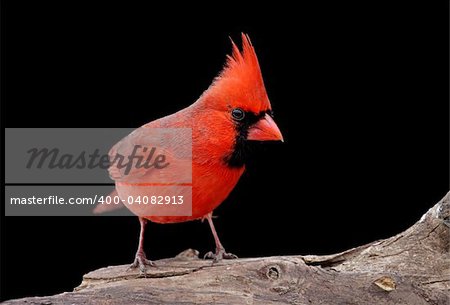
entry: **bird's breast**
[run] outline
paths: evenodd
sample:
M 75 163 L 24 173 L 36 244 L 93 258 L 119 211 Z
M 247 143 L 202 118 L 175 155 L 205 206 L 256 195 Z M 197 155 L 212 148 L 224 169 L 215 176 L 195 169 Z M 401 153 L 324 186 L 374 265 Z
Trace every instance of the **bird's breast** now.
M 190 216 L 144 216 L 149 220 L 160 223 L 170 223 L 183 222 L 202 218 L 207 214 L 215 209 L 225 200 L 236 185 L 244 170 L 244 167 L 238 168 L 231 168 L 221 164 L 202 164 L 192 163 L 192 187 L 191 191 L 192 207 L 192 212 Z M 145 192 L 150 192 L 152 188 L 145 188 L 140 185 L 131 183 L 123 183 L 117 182 L 116 188 L 121 198 L 127 198 L 130 196 L 140 196 L 141 198 L 145 196 L 153 196 Z M 134 213 L 142 216 L 142 211 L 132 209 L 139 209 L 139 206 L 128 206 Z M 151 207 L 147 205 L 147 209 Z

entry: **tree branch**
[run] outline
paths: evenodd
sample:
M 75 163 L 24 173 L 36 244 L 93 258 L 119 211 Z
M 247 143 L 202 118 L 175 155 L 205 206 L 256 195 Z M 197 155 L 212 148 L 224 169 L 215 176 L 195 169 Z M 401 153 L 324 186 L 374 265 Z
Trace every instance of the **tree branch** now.
M 398 235 L 332 255 L 282 256 L 231 260 L 212 265 L 210 261 L 198 260 L 198 251 L 189 249 L 174 258 L 164 259 L 156 261 L 157 267 L 148 269 L 147 278 L 142 278 L 137 271 L 127 271 L 128 265 L 114 266 L 100 269 L 84 275 L 81 285 L 72 292 L 46 297 L 35 297 L 8 301 L 4 304 L 111 304 L 315 304 L 450 304 L 450 258 L 449 254 L 450 226 L 450 192 L 414 225 Z

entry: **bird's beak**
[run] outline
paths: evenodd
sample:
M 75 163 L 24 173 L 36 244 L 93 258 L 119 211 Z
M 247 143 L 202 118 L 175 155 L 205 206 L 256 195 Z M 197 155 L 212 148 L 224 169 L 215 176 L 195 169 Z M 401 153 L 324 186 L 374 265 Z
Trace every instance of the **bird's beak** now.
M 264 114 L 266 115 L 248 129 L 248 133 L 247 140 L 264 141 L 284 141 L 281 132 L 276 124 L 270 115 Z

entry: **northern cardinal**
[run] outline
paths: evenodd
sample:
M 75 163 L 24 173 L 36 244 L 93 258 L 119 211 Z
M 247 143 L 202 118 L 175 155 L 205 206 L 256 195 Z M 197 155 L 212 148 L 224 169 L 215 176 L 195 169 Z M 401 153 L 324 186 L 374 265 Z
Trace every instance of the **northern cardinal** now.
M 223 69 L 210 86 L 194 104 L 174 114 L 153 121 L 137 129 L 114 146 L 110 152 L 110 158 L 121 152 L 130 151 L 132 145 L 142 141 L 151 128 L 192 128 L 192 216 L 147 216 L 135 205 L 124 204 L 139 217 L 141 228 L 138 248 L 135 259 L 131 267 L 138 268 L 145 274 L 146 265 L 154 265 L 147 259 L 143 249 L 144 231 L 147 220 L 159 223 L 175 223 L 207 218 L 215 241 L 215 252 L 210 252 L 205 255 L 206 258 L 212 258 L 216 261 L 223 259 L 236 258 L 233 254 L 226 252 L 219 239 L 212 220 L 212 212 L 224 201 L 235 186 L 244 171 L 248 141 L 283 141 L 282 134 L 273 119 L 270 101 L 267 95 L 256 54 L 248 35 L 242 34 L 242 52 L 232 40 L 232 55 L 227 56 L 227 61 Z M 126 175 L 114 164 L 109 169 L 110 175 L 115 181 L 117 194 L 123 199 L 132 196 L 146 195 L 146 188 L 141 187 L 147 181 L 145 169 L 133 169 Z M 175 143 L 173 149 L 177 150 L 176 145 L 183 145 Z

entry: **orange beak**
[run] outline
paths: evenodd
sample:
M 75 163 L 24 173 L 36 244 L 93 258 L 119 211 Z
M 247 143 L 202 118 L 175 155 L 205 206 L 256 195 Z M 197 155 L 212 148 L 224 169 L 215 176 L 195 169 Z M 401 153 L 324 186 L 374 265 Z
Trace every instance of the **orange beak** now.
M 264 114 L 266 115 L 248 129 L 248 133 L 247 140 L 264 141 L 284 141 L 281 132 L 276 124 L 270 115 Z

